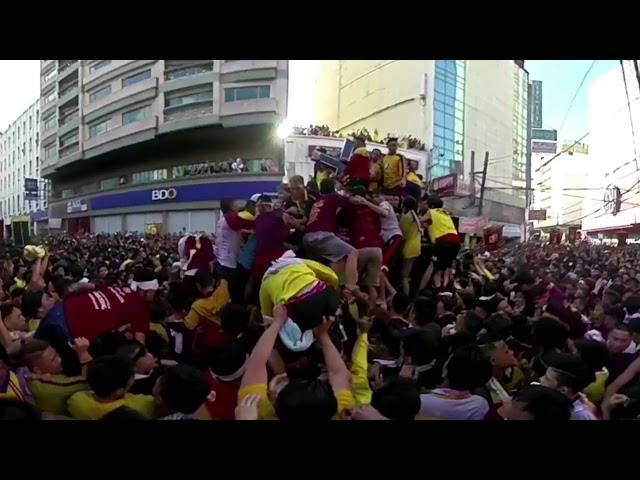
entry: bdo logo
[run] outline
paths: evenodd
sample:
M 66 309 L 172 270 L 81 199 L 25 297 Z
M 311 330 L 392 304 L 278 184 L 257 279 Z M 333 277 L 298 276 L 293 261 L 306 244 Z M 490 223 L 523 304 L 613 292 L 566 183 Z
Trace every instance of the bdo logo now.
M 177 198 L 177 191 L 173 187 L 169 189 L 155 190 L 151 192 L 151 201 L 166 200 L 171 200 Z

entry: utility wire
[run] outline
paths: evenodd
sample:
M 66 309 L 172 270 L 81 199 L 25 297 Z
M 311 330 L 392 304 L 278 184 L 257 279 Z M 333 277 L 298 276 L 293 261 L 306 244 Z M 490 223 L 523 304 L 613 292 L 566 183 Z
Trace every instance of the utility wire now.
M 558 131 L 562 131 L 562 129 L 570 113 L 575 101 L 585 82 L 589 74 L 595 65 L 599 61 L 594 59 L 592 63 L 589 67 L 585 73 L 571 101 L 562 121 Z
M 626 76 L 624 61 L 623 60 L 619 60 L 622 72 L 623 81 L 627 103 L 629 116 L 633 145 L 633 149 L 635 165 L 636 170 L 639 174 L 639 181 L 640 179 L 640 170 L 638 164 L 638 160 L 636 140 L 633 118 L 633 115 Z

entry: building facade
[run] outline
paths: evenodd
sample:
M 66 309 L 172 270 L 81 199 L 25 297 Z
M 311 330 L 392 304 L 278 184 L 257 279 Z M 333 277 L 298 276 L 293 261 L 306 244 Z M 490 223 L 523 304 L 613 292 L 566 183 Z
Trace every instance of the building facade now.
M 4 229 L 10 226 L 11 217 L 30 215 L 48 208 L 49 182 L 41 178 L 41 163 L 39 129 L 40 102 L 36 101 L 16 119 L 0 137 L 0 218 L 3 224 L 2 234 L 9 233 Z M 25 178 L 38 188 L 29 195 L 25 195 Z
M 622 232 L 636 236 L 640 230 L 640 169 L 638 137 L 640 126 L 640 104 L 638 100 L 640 94 L 632 61 L 626 61 L 624 66 L 630 102 L 627 98 L 622 71 L 620 67 L 613 68 L 596 79 L 590 84 L 588 101 L 589 145 L 589 164 L 587 181 L 590 192 L 584 203 L 585 217 L 582 222 L 583 228 L 590 236 L 601 235 L 615 235 Z
M 489 152 L 486 199 L 504 207 L 490 209 L 496 220 L 512 223 L 517 216 L 519 224 L 524 220 L 524 190 L 526 173 L 528 100 L 528 72 L 516 60 L 322 60 L 318 70 L 317 87 L 316 124 L 324 124 L 335 130 L 346 133 L 366 127 L 372 133 L 375 129 L 382 135 L 389 133 L 400 136 L 409 134 L 421 140 L 429 150 L 433 149 L 433 160 L 428 170 L 431 179 L 456 173 L 467 185 L 473 183 L 472 173 L 481 171 L 485 152 Z M 475 162 L 471 161 L 471 152 L 475 153 Z
M 53 182 L 49 218 L 62 219 L 61 228 L 68 231 L 87 230 L 94 232 L 141 231 L 150 224 L 167 232 L 186 230 L 213 231 L 218 217 L 219 200 L 227 197 L 242 200 L 255 193 L 274 190 L 282 177 L 284 152 L 283 141 L 276 138 L 275 130 L 287 115 L 288 60 L 41 60 L 41 153 L 44 176 Z

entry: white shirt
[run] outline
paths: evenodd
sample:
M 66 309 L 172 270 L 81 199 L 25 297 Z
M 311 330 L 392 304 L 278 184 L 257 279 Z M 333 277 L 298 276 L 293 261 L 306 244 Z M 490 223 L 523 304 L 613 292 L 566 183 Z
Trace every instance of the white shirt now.
M 390 212 L 385 216 L 380 216 L 381 231 L 381 235 L 383 242 L 387 242 L 394 236 L 398 235 L 402 236 L 401 230 L 399 226 L 398 218 L 396 216 L 392 206 L 386 201 L 384 201 L 378 206 Z
M 216 234 L 216 248 L 217 260 L 219 264 L 225 267 L 235 269 L 237 266 L 237 259 L 241 248 L 242 240 L 242 232 L 232 230 L 228 224 L 224 216 L 220 218 L 220 219 L 217 225 Z

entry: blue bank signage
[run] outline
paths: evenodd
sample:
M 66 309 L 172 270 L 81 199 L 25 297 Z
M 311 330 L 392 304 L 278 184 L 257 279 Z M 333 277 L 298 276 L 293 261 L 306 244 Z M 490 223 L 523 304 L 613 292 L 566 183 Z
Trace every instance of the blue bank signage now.
M 226 198 L 239 199 L 247 199 L 256 193 L 275 192 L 280 182 L 276 181 L 260 181 L 248 182 L 213 183 L 186 185 L 171 187 L 159 186 L 155 188 L 122 193 L 118 193 L 99 196 L 90 199 L 91 210 L 102 210 L 135 206 L 208 201 L 219 201 Z

